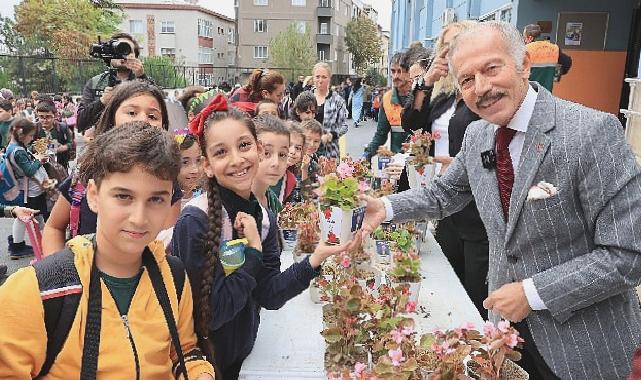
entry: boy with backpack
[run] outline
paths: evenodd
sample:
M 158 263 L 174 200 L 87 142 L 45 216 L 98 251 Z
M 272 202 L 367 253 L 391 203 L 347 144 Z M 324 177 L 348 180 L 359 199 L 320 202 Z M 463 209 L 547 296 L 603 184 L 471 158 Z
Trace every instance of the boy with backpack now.
M 166 256 L 163 244 L 154 240 L 171 209 L 170 203 L 173 185 L 180 168 L 180 155 L 176 143 L 168 133 L 143 122 L 131 122 L 101 135 L 87 149 L 82 158 L 83 174 L 88 183 L 87 196 L 90 207 L 98 216 L 96 235 L 80 235 L 67 243 L 65 249 L 13 274 L 0 289 L 0 303 L 4 310 L 0 317 L 0 378 L 32 378 L 45 376 L 50 379 L 95 378 L 162 379 L 172 378 L 213 380 L 214 370 L 198 348 L 193 326 L 191 289 L 183 267 L 178 259 Z
M 34 141 L 43 138 L 48 138 L 56 154 L 56 162 L 68 170 L 68 165 L 74 146 L 74 137 L 73 133 L 65 122 L 56 120 L 58 113 L 55 103 L 49 99 L 39 101 L 36 107 L 36 113 L 38 121 L 38 126 Z

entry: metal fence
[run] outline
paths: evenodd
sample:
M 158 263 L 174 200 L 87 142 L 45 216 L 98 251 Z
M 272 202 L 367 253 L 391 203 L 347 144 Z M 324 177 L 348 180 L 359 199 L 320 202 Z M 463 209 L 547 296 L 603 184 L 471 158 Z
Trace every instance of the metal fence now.
M 48 56 L 26 56 L 4 55 L 0 54 L 0 88 L 4 87 L 9 88 L 17 95 L 27 97 L 32 90 L 36 90 L 42 93 L 68 93 L 74 95 L 81 94 L 83 88 L 88 79 L 106 70 L 104 63 L 98 60 L 78 60 L 64 59 Z M 207 87 L 219 86 L 225 84 L 232 86 L 236 83 L 243 83 L 254 68 L 249 68 L 230 66 L 221 67 L 207 66 L 157 65 L 144 64 L 146 74 L 154 80 L 157 85 L 163 88 L 182 88 L 192 85 L 201 85 Z M 300 70 L 288 68 L 269 68 L 279 71 L 288 81 L 294 81 Z

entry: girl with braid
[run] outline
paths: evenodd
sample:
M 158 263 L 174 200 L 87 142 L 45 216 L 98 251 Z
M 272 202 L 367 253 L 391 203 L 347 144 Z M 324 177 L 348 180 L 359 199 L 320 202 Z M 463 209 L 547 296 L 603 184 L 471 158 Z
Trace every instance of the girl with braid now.
M 241 111 L 227 108 L 227 101 L 219 94 L 190 122 L 190 132 L 200 137 L 204 157 L 204 169 L 207 176 L 206 193 L 190 201 L 184 209 L 176 224 L 172 241 L 172 253 L 182 259 L 193 287 L 195 306 L 195 328 L 208 357 L 217 367 L 224 380 L 238 379 L 242 364 L 253 348 L 259 325 L 259 313 L 261 308 L 276 310 L 307 288 L 311 280 L 319 274 L 321 264 L 327 257 L 350 249 L 357 244 L 359 239 L 341 246 L 319 246 L 309 258 L 280 272 L 280 253 L 276 215 L 261 207 L 251 189 L 264 148 L 258 143 L 254 123 Z M 245 238 L 247 243 L 244 249 L 245 263 L 233 272 L 226 274 L 220 259 L 221 246 L 231 239 Z

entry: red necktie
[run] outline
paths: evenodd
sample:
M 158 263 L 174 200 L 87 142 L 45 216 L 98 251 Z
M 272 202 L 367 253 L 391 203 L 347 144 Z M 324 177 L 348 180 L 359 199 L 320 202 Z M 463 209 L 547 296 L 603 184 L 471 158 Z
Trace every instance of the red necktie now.
M 496 163 L 497 171 L 496 171 L 501 203 L 505 221 L 508 221 L 510 200 L 514 179 L 514 172 L 509 149 L 509 145 L 516 132 L 515 130 L 505 127 L 501 127 L 497 130 L 496 137 Z

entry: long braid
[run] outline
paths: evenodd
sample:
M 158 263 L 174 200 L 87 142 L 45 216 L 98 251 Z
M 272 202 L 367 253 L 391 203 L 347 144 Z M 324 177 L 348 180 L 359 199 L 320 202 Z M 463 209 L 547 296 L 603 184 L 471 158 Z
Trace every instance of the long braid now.
M 203 253 L 205 259 L 201 275 L 201 291 L 196 322 L 196 328 L 198 336 L 203 338 L 204 344 L 204 350 L 210 362 L 214 363 L 214 352 L 212 343 L 209 339 L 209 322 L 212 318 L 210 306 L 210 298 L 214 282 L 215 272 L 215 268 L 219 260 L 219 253 L 222 225 L 222 202 L 220 197 L 218 184 L 215 178 L 210 178 L 207 183 L 208 213 L 208 224 L 209 228 L 206 235 Z

